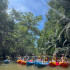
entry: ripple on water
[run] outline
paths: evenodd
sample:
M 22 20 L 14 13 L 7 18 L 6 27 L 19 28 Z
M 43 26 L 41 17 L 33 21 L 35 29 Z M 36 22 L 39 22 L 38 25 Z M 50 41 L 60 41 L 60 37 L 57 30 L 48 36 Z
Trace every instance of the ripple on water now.
M 58 67 L 60 66 L 56 67 L 52 67 L 48 66 L 41 68 L 43 67 L 39 68 L 37 67 L 33 65 L 34 66 L 28 66 L 19 64 L 13 63 L 9 63 L 11 64 L 1 64 L 0 66 L 0 70 L 70 70 L 70 67 L 66 68 Z

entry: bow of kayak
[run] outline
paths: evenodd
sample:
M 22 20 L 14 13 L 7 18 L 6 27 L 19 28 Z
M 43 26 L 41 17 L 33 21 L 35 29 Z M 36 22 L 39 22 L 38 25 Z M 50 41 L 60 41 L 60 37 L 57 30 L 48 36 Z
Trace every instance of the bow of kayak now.
M 22 61 L 21 64 L 25 65 L 27 61 Z
M 49 62 L 49 65 L 52 66 L 59 66 L 59 62 Z
M 67 62 L 59 62 L 60 66 L 63 67 L 69 67 L 69 63 Z
M 37 60 L 34 62 L 36 67 L 38 64 L 39 63 L 43 61 L 39 61 Z
M 8 64 L 9 62 L 10 64 L 10 60 L 4 60 L 4 63 Z
M 26 64 L 29 65 L 33 65 L 34 63 L 34 61 L 33 60 L 29 60 L 29 62 L 28 60 Z
M 49 63 L 48 62 L 42 63 L 44 62 L 40 62 L 36 65 L 39 67 L 43 67 L 49 65 Z
M 21 60 L 17 60 L 17 63 L 21 63 L 23 61 Z

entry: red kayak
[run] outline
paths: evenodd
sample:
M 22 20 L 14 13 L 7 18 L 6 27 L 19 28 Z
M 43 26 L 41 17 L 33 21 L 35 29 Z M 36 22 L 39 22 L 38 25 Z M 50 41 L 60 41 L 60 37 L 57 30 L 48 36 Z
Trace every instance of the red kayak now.
M 69 63 L 65 62 L 61 62 L 59 63 L 61 67 L 69 67 Z
M 33 62 L 33 60 L 28 60 L 31 62 Z
M 21 60 L 17 60 L 17 64 L 18 62 L 19 64 L 23 61 Z
M 49 65 L 54 67 L 55 66 L 59 66 L 59 62 L 49 62 Z
M 21 64 L 25 65 L 26 63 L 26 61 L 22 61 Z

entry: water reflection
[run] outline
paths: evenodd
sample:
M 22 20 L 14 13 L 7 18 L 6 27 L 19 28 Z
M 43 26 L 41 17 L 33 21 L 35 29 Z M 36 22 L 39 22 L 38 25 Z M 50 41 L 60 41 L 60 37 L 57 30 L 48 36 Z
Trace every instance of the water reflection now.
M 41 68 L 39 68 L 33 65 L 34 66 L 28 66 L 19 64 L 13 63 L 9 63 L 11 64 L 1 64 L 0 66 L 0 70 L 70 70 L 70 67 L 66 68 L 58 67 L 60 66 L 56 67 L 52 67 L 48 66 Z

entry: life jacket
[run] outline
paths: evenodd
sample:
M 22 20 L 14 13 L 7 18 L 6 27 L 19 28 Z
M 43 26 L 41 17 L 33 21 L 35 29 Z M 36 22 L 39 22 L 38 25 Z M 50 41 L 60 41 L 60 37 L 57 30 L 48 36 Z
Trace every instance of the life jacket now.
M 28 59 L 26 55 L 25 58 L 26 59 Z
M 7 59 L 10 60 L 10 57 L 8 55 Z
M 32 59 L 35 60 L 35 57 L 33 55 Z
M 35 61 L 37 58 L 37 56 L 35 56 Z
M 44 61 L 48 61 L 48 57 L 44 57 Z
M 66 59 L 66 57 L 61 57 L 61 60 L 65 61 Z
M 21 60 L 21 58 L 22 57 L 18 56 L 18 59 Z
M 41 60 L 42 60 L 42 57 L 38 56 L 38 59 Z
M 57 61 L 57 58 L 55 57 L 53 57 L 53 60 Z

